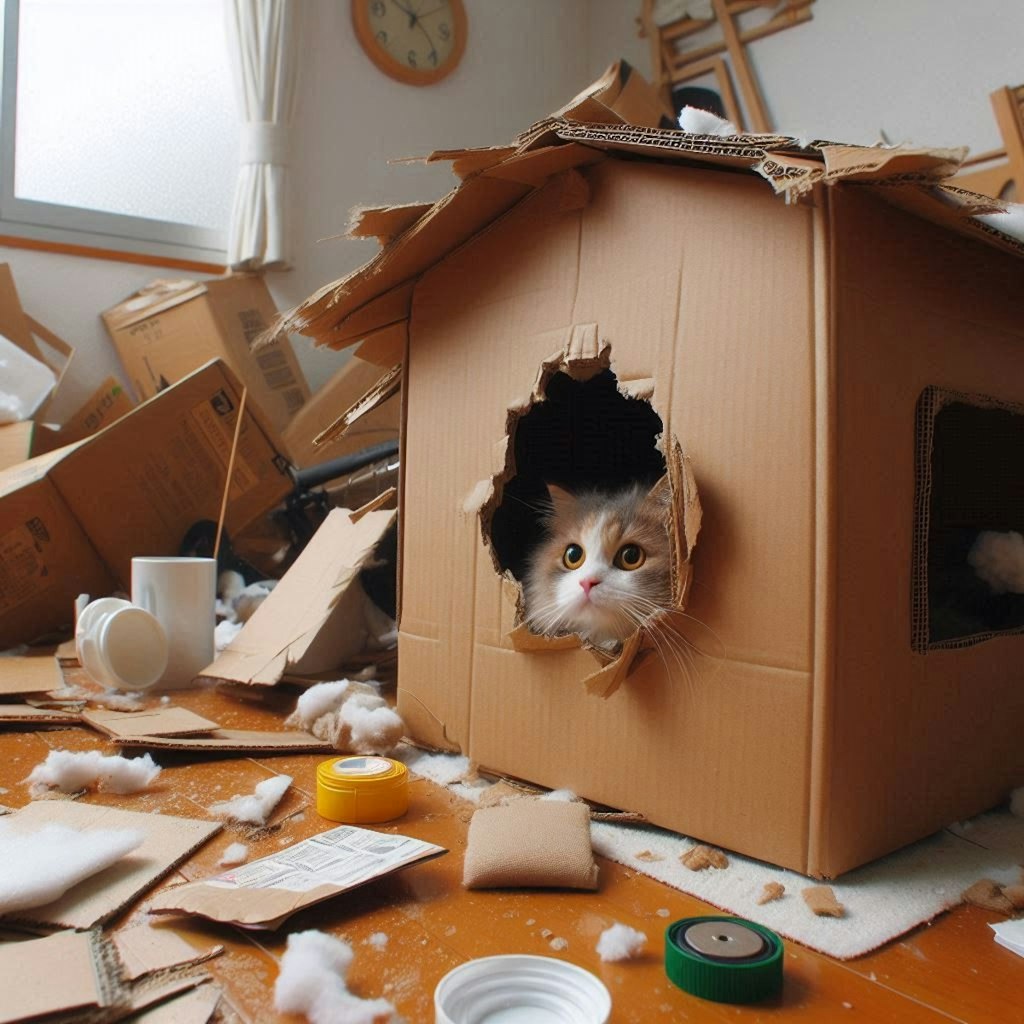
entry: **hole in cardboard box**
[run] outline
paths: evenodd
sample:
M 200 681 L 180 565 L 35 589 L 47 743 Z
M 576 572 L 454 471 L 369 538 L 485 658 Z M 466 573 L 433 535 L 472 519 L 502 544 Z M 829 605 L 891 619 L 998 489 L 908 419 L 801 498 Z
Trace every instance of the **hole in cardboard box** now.
M 915 649 L 966 646 L 1003 633 L 1024 632 L 1024 500 L 1024 408 L 982 396 L 963 395 L 930 388 L 923 393 L 918 408 L 918 465 L 915 552 Z
M 513 426 L 510 441 L 515 474 L 505 482 L 489 528 L 490 541 L 497 567 L 521 582 L 529 554 L 543 534 L 541 507 L 548 499 L 546 483 L 553 482 L 571 491 L 586 489 L 612 490 L 638 481 L 651 487 L 666 471 L 665 457 L 656 446 L 664 426 L 649 402 L 623 395 L 611 370 L 605 369 L 582 381 L 564 372 L 556 372 L 548 381 L 542 396 Z

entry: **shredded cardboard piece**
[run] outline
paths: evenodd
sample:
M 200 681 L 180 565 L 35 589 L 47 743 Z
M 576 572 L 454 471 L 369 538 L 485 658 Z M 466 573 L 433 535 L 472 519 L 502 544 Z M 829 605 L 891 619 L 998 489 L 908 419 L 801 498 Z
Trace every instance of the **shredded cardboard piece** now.
M 36 766 L 26 779 L 34 799 L 53 787 L 64 793 L 74 793 L 95 785 L 101 788 L 121 795 L 134 793 L 147 788 L 156 780 L 161 770 L 149 754 L 130 759 L 117 755 L 105 755 L 95 750 L 76 752 L 64 750 L 52 750 L 43 763 Z
M 77 712 L 56 708 L 38 707 L 27 704 L 0 704 L 0 724 L 63 725 L 71 725 L 81 721 L 81 716 Z
M 615 923 L 601 933 L 596 946 L 596 951 L 603 962 L 615 962 L 634 958 L 641 953 L 647 940 L 646 934 L 624 924 Z
M 396 1010 L 390 1002 L 382 998 L 364 999 L 351 993 L 347 986 L 347 975 L 355 954 L 347 942 L 319 931 L 311 930 L 289 935 L 274 991 L 274 1007 L 280 1013 L 302 1014 L 313 1024 L 379 1024 L 396 1021 Z
M 123 965 L 123 974 L 126 979 L 133 981 L 144 976 L 187 965 L 197 965 L 223 953 L 223 945 L 214 945 L 199 952 L 173 931 L 167 928 L 154 927 L 144 923 L 134 925 L 115 934 L 113 940 Z
M 778 882 L 770 881 L 765 883 L 760 895 L 757 899 L 757 904 L 761 905 L 781 899 L 785 893 L 785 886 Z
M 660 861 L 664 859 L 662 855 L 646 849 L 638 852 L 634 855 L 636 860 L 646 863 L 652 863 Z
M 390 754 L 404 734 L 405 726 L 401 718 L 380 695 L 375 685 L 343 679 L 315 685 L 302 694 L 293 713 L 285 722 L 286 726 L 302 728 L 332 744 L 336 749 L 357 754 Z
M 142 844 L 128 856 L 121 859 L 99 874 L 83 880 L 54 902 L 13 915 L 20 921 L 53 927 L 89 928 L 110 918 L 172 869 L 221 828 L 220 823 L 196 820 L 162 814 L 158 815 L 65 800 L 32 802 L 4 820 L 4 825 L 19 834 L 31 834 L 50 824 L 61 825 L 82 833 L 98 830 L 139 831 L 144 837 Z
M 43 652 L 31 652 L 0 658 L 0 696 L 4 697 L 43 694 L 59 689 L 64 685 L 60 666 L 51 648 Z
M 117 977 L 116 958 L 108 941 L 97 931 L 78 932 L 68 930 L 42 938 L 0 944 L 0 1024 L 7 1024 L 60 1014 L 63 1018 L 73 1012 L 119 1006 L 126 1002 L 125 992 Z
M 248 859 L 250 851 L 249 846 L 241 842 L 235 842 L 226 847 L 217 863 L 220 867 L 227 867 L 236 866 L 245 863 Z
M 148 906 L 151 913 L 191 914 L 248 928 L 275 929 L 297 911 L 422 860 L 445 854 L 444 848 L 399 834 L 385 834 L 350 826 L 343 826 L 320 833 L 268 856 L 216 876 L 167 889 L 155 896 Z
M 983 878 L 974 883 L 962 892 L 963 901 L 983 909 L 1007 915 L 1013 914 L 1015 910 L 1013 902 L 1004 894 L 1004 886 L 1000 883 L 988 878 Z
M 114 710 L 88 709 L 82 713 L 82 719 L 90 725 L 116 740 L 146 736 L 184 736 L 208 733 L 218 728 L 218 724 L 182 707 L 163 706 L 152 709 L 127 713 Z
M 1002 891 L 1003 895 L 1010 903 L 1015 914 L 1024 911 L 1024 884 L 1005 886 Z
M 256 752 L 269 755 L 276 753 L 304 753 L 333 752 L 334 748 L 332 744 L 304 732 L 283 730 L 276 731 L 217 729 L 207 734 L 195 736 L 143 736 L 119 738 L 118 743 L 123 748 L 142 748 L 190 751 L 233 752 Z
M 727 868 L 729 864 L 728 858 L 721 850 L 701 844 L 694 847 L 680 856 L 680 862 L 691 871 L 702 871 L 709 867 L 721 870 Z
M 262 826 L 266 824 L 269 816 L 293 782 L 292 776 L 280 775 L 270 777 L 257 784 L 253 793 L 248 795 L 238 795 L 230 800 L 211 805 L 208 809 L 212 815 L 232 821 Z
M 106 869 L 142 844 L 144 835 L 137 830 L 115 830 L 99 829 L 83 832 L 58 824 L 49 824 L 29 834 L 15 833 L 5 819 L 0 825 L 0 916 L 53 903 L 81 881 Z
M 808 907 L 817 917 L 828 917 L 841 918 L 845 916 L 845 908 L 837 899 L 832 888 L 827 885 L 817 885 L 804 888 L 800 893 Z
M 131 1018 L 131 1024 L 207 1024 L 213 1018 L 221 999 L 221 991 L 211 984 L 203 984 L 179 995 L 172 996 Z

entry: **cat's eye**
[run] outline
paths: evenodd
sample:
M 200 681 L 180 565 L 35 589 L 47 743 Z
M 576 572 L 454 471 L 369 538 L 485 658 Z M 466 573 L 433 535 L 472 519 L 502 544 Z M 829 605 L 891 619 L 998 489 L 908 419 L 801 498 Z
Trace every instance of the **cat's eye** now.
M 585 560 L 586 556 L 583 547 L 575 543 L 571 543 L 565 549 L 562 560 L 565 567 L 571 570 L 575 570 L 581 566 Z
M 644 550 L 639 546 L 635 544 L 628 544 L 621 547 L 614 558 L 614 563 L 616 567 L 628 571 L 637 569 L 644 564 L 646 557 Z

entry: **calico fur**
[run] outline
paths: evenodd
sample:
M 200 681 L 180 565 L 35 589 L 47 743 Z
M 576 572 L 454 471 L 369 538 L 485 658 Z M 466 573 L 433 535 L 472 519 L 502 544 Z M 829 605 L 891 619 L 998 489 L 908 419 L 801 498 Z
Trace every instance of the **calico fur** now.
M 637 483 L 613 492 L 587 491 L 574 494 L 552 484 L 548 485 L 551 507 L 545 521 L 545 536 L 531 554 L 524 580 L 525 619 L 532 632 L 548 635 L 576 633 L 596 645 L 611 646 L 619 644 L 651 616 L 670 607 L 672 598 L 669 527 L 671 497 L 667 477 L 663 477 L 651 490 Z M 616 564 L 616 555 L 631 544 L 643 549 L 643 564 L 631 570 Z M 577 545 L 585 552 L 583 562 L 574 568 L 565 563 L 568 546 Z

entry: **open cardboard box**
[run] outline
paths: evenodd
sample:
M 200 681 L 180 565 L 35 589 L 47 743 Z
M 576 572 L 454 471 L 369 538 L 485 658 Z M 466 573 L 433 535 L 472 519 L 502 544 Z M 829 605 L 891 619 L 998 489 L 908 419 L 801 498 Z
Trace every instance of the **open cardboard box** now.
M 996 803 L 1024 781 L 1024 688 L 1020 683 L 1024 614 L 1003 614 L 943 631 L 944 601 L 956 599 L 953 570 L 963 575 L 964 530 L 1021 528 L 1020 467 L 1024 462 L 1024 347 L 1020 338 L 1021 241 L 975 217 L 1002 207 L 944 184 L 961 152 L 806 144 L 785 136 L 699 136 L 665 128 L 656 100 L 623 64 L 564 109 L 501 148 L 442 153 L 462 180 L 433 206 L 361 212 L 357 221 L 386 242 L 369 264 L 315 294 L 281 325 L 388 367 L 403 363 L 399 708 L 413 737 L 426 745 L 462 750 L 486 768 L 643 813 L 653 822 L 812 875 L 834 876 Z M 675 488 L 676 590 L 670 625 L 688 639 L 680 658 L 660 657 L 649 631 L 636 633 L 615 661 L 571 638 L 537 638 L 522 629 L 519 575 L 536 523 L 515 514 L 516 498 L 545 479 L 580 484 L 591 475 L 652 477 L 668 468 Z M 992 449 L 992 476 L 974 472 L 978 453 Z
M 218 519 L 241 393 L 240 383 L 222 362 L 215 360 L 101 431 L 77 444 L 38 457 L 0 473 L 0 649 L 31 640 L 71 624 L 73 599 L 82 592 L 97 597 L 129 586 L 132 556 L 177 554 L 185 534 L 196 521 Z M 292 487 L 285 460 L 277 452 L 274 433 L 256 408 L 246 407 L 225 521 L 228 532 L 235 533 L 279 503 Z

